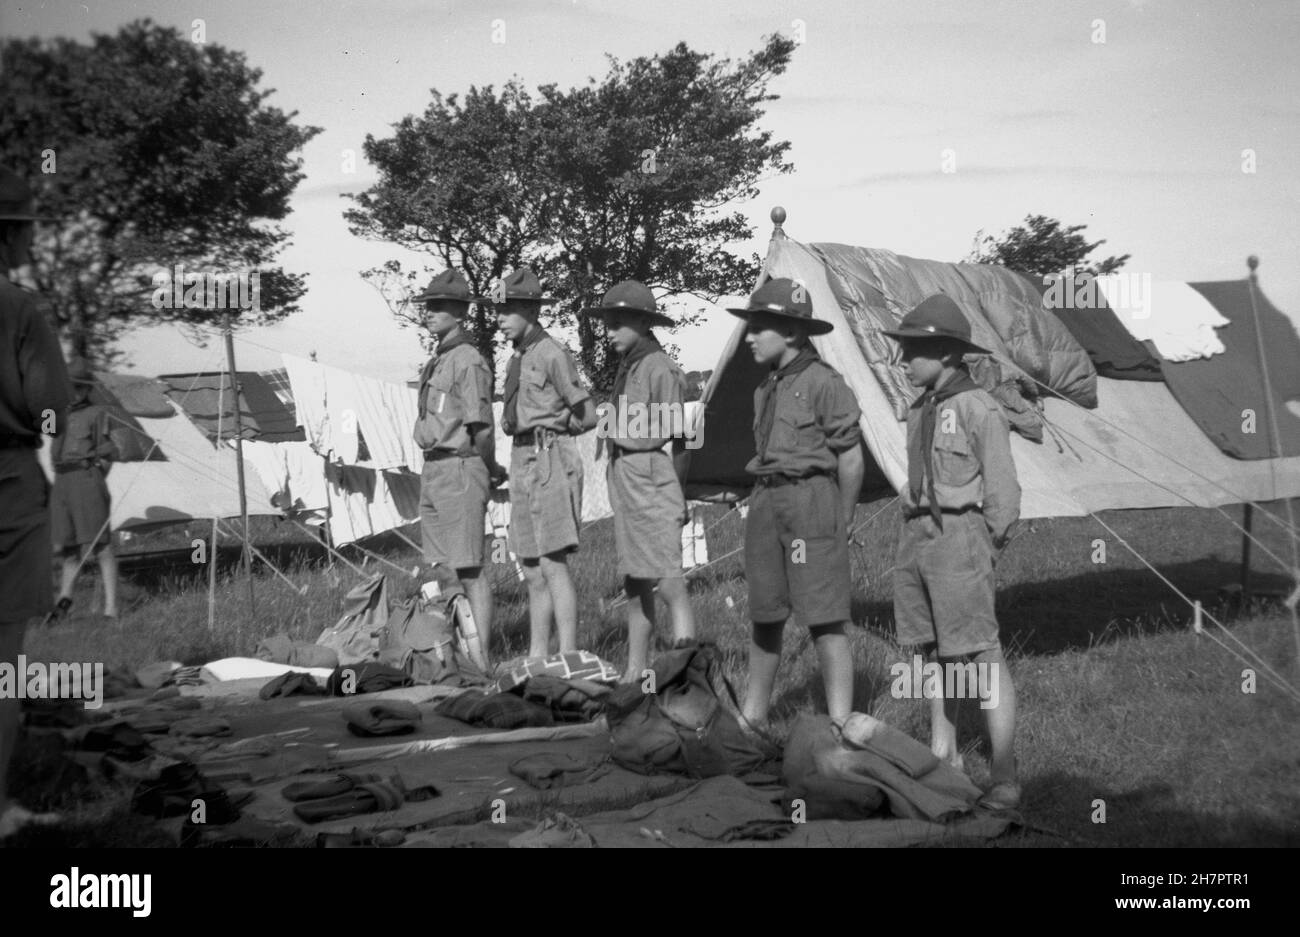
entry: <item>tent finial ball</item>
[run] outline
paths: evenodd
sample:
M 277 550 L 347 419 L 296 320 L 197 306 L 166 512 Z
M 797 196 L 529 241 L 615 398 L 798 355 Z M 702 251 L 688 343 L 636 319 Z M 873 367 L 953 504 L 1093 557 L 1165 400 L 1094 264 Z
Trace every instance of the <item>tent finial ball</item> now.
M 1259 258 L 1255 255 L 1250 255 L 1247 259 L 1247 267 L 1253 272 L 1259 267 Z
M 770 213 L 770 217 L 774 225 L 772 236 L 773 239 L 782 239 L 786 237 L 782 226 L 786 218 L 786 212 L 784 208 L 780 206 L 775 206 Z

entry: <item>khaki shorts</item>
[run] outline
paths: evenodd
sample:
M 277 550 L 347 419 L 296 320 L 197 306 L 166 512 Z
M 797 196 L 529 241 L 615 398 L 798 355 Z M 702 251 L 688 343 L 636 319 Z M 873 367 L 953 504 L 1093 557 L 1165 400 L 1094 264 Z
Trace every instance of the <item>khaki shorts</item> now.
M 893 578 L 897 641 L 903 645 L 937 644 L 940 657 L 954 657 L 1000 648 L 999 630 L 994 611 L 995 589 L 992 541 L 981 512 L 975 509 L 959 515 L 944 513 L 942 532 L 929 515 L 906 519 L 900 538 Z
M 457 570 L 482 567 L 485 554 L 485 514 L 489 491 L 488 471 L 481 457 L 475 455 L 467 457 L 455 457 L 425 462 L 422 470 L 419 503 L 422 547 L 425 561 L 431 564 L 438 563 Z
M 90 546 L 102 546 L 110 542 L 109 522 L 111 501 L 104 473 L 96 468 L 85 468 L 56 475 L 51 500 L 51 523 L 53 548 L 57 551 Z
M 846 531 L 840 509 L 838 484 L 828 475 L 819 475 L 779 487 L 756 487 L 751 497 L 745 533 L 745 564 L 751 620 L 761 624 L 784 622 L 792 612 L 802 626 L 811 627 L 847 621 L 850 617 L 851 574 Z
M 517 556 L 526 559 L 578 549 L 581 512 L 583 472 L 575 438 L 559 435 L 546 448 L 539 450 L 530 445 L 512 446 L 510 476 L 511 515 L 509 533 L 510 550 Z
M 33 449 L 5 449 L 0 451 L 0 625 L 16 625 L 47 613 L 53 608 L 53 585 L 51 575 L 51 544 L 49 510 L 50 488 Z
M 607 481 L 613 520 L 618 573 L 622 576 L 643 579 L 660 579 L 682 576 L 681 530 L 685 514 L 685 499 L 670 456 L 662 450 L 624 452 L 608 464 Z

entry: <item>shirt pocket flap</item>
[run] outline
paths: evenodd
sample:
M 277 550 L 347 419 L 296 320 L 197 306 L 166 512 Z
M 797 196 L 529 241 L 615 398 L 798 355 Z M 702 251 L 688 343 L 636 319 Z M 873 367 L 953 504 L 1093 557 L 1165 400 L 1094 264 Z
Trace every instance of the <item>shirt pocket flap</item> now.
M 936 429 L 934 437 L 934 448 L 939 451 L 947 452 L 957 455 L 971 455 L 970 443 L 965 433 L 959 430 L 945 433 Z

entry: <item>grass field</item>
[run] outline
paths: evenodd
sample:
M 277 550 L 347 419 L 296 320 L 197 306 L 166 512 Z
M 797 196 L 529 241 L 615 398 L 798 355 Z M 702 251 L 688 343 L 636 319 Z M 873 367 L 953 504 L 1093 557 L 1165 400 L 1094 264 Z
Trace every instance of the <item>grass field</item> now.
M 1256 693 L 1242 692 L 1244 663 L 1208 636 L 1193 635 L 1187 603 L 1089 517 L 1031 521 L 998 564 L 998 612 L 1019 696 L 1018 752 L 1025 789 L 1024 813 L 1032 829 L 1004 838 L 996 845 L 1174 846 L 1179 845 L 1300 845 L 1300 705 L 1260 674 Z M 320 549 L 280 528 L 259 531 L 259 540 L 295 584 L 308 586 L 301 596 L 264 568 L 255 573 L 256 614 L 250 614 L 247 585 L 232 549 L 220 552 L 213 628 L 209 629 L 206 567 L 146 560 L 124 562 L 135 596 L 117 625 L 89 615 L 27 638 L 29 659 L 92 661 L 133 668 L 156 658 L 194 663 L 252 651 L 261 638 L 280 631 L 309 640 L 337 618 L 341 597 L 362 577 L 342 563 L 325 564 Z M 1178 509 L 1105 513 L 1102 519 L 1182 591 L 1228 627 L 1229 635 L 1207 620 L 1208 632 L 1243 653 L 1239 640 L 1293 686 L 1300 686 L 1296 639 L 1289 614 L 1278 603 L 1239 610 L 1219 599 L 1218 588 L 1237 580 L 1242 538 L 1229 521 L 1240 521 L 1240 508 L 1225 511 Z M 924 703 L 891 697 L 889 667 L 904 658 L 893 640 L 889 574 L 899 525 L 896 506 L 884 501 L 858 506 L 863 546 L 854 553 L 853 642 L 856 670 L 855 706 L 924 739 L 928 732 Z M 620 665 L 625 659 L 623 609 L 607 605 L 617 592 L 609 522 L 589 525 L 573 569 L 580 598 L 580 645 Z M 729 678 L 743 688 L 748 637 L 746 586 L 739 554 L 710 567 L 691 587 L 701 636 L 720 645 Z M 119 792 L 62 792 L 45 776 L 55 763 L 33 752 L 15 770 L 16 795 L 36 806 L 68 807 L 76 800 L 90 842 L 110 844 L 152 835 L 132 826 Z M 796 715 L 819 708 L 822 692 L 806 630 L 788 627 L 774 715 L 777 732 L 785 732 Z M 498 605 L 493 654 L 499 660 L 527 652 L 527 600 L 511 566 L 493 568 Z M 973 704 L 959 725 L 968 769 L 978 783 L 987 776 L 979 715 Z M 737 513 L 710 507 L 710 553 L 720 557 L 739 546 L 742 522 Z M 1284 530 L 1256 514 L 1255 534 L 1288 563 L 1292 557 Z M 365 546 L 403 569 L 413 565 L 417 554 L 395 537 Z M 1256 548 L 1254 586 L 1287 586 L 1285 577 L 1262 572 L 1281 568 Z M 132 542 L 146 549 L 189 544 L 185 530 Z M 388 570 L 396 594 L 409 590 L 413 581 L 353 551 L 352 562 Z M 79 609 L 92 605 L 93 581 L 88 576 L 76 598 Z M 1098 562 L 1098 540 L 1105 541 L 1105 562 Z

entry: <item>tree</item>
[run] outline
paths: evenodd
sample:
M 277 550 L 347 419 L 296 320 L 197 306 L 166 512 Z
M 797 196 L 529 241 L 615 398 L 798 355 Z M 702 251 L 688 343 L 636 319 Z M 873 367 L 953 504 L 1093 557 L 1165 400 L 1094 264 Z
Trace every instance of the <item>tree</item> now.
M 258 274 L 259 308 L 241 318 L 262 324 L 292 313 L 305 289 L 304 277 L 271 265 L 289 237 L 275 222 L 288 216 L 290 196 L 303 177 L 294 154 L 320 130 L 294 124 L 294 117 L 264 103 L 273 91 L 258 88 L 263 73 L 248 66 L 243 55 L 216 45 L 191 41 L 178 31 L 141 20 L 84 44 L 68 40 L 9 40 L 3 44 L 4 82 L 0 94 L 0 160 L 31 180 L 41 212 L 61 220 L 37 230 L 35 278 L 59 328 L 79 354 L 111 358 L 111 342 L 128 324 L 168 321 L 199 324 L 215 317 L 212 309 L 157 307 L 154 275 L 182 265 L 187 274 L 219 276 Z
M 1036 277 L 1063 275 L 1078 277 L 1086 275 L 1099 276 L 1115 272 L 1125 264 L 1131 255 L 1111 256 L 1099 261 L 1085 261 L 1092 251 L 1106 242 L 1102 240 L 1089 243 L 1081 233 L 1086 225 L 1063 227 L 1060 221 L 1041 215 L 1026 216 L 1024 224 L 1011 229 L 998 238 L 977 231 L 973 250 L 966 260 L 971 262 L 1000 265 Z
M 790 145 L 757 128 L 772 79 L 784 72 L 794 48 L 792 41 L 775 35 L 743 61 L 719 60 L 679 44 L 667 53 L 621 63 L 611 58 L 607 76 L 574 90 L 542 85 L 535 100 L 514 81 L 499 94 L 472 88 L 464 103 L 436 92 L 422 119 L 405 118 L 387 141 L 366 140 L 365 153 L 380 171 L 380 183 L 356 198 L 357 207 L 345 214 L 354 233 L 388 240 L 433 254 L 444 265 L 459 265 L 480 295 L 501 275 L 524 262 L 536 268 L 549 292 L 559 299 L 552 321 L 565 325 L 612 284 L 629 277 L 643 281 L 663 297 L 690 295 L 713 302 L 722 295 L 747 292 L 758 275 L 758 262 L 726 252 L 725 245 L 753 235 L 742 214 L 726 207 L 754 197 L 763 178 L 793 169 L 784 159 Z M 577 317 L 580 359 L 597 390 L 609 385 L 613 370 L 598 323 Z M 480 349 L 492 360 L 495 321 L 491 306 L 480 305 L 473 326 Z M 394 262 L 366 274 L 387 294 L 415 278 Z

